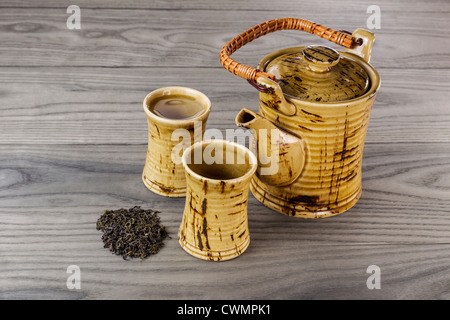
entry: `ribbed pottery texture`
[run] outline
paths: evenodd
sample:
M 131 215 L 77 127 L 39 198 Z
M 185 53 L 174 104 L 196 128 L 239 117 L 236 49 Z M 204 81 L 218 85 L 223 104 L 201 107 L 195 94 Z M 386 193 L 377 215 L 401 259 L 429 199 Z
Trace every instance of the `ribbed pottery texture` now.
M 365 138 L 371 110 L 375 98 L 374 94 L 368 99 L 354 103 L 343 103 L 334 105 L 306 104 L 297 103 L 298 114 L 293 117 L 285 116 L 262 104 L 260 106 L 260 114 L 277 124 L 281 127 L 302 137 L 305 142 L 306 150 L 306 156 L 304 168 L 300 176 L 293 184 L 283 187 L 266 185 L 255 176 L 251 184 L 251 189 L 256 198 L 267 206 L 285 214 L 310 218 L 321 217 L 326 217 L 346 211 L 356 203 L 361 193 L 361 168 Z M 265 99 L 262 93 L 260 98 Z

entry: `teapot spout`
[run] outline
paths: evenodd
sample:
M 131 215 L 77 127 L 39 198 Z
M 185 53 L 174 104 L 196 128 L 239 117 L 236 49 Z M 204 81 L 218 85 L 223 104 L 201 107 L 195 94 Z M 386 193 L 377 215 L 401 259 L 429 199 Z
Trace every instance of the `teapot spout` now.
M 253 111 L 246 108 L 243 108 L 238 114 L 236 117 L 235 121 L 237 126 L 244 127 L 251 129 L 257 130 L 262 129 L 267 129 L 267 130 L 271 129 L 275 127 L 275 125 L 270 121 Z
M 285 186 L 294 182 L 300 175 L 303 169 L 305 161 L 305 151 L 304 142 L 302 138 L 285 131 L 279 128 L 270 121 L 258 114 L 248 109 L 244 108 L 238 114 L 235 121 L 238 126 L 252 129 L 252 146 L 256 146 L 258 165 L 257 174 L 261 181 L 273 186 Z

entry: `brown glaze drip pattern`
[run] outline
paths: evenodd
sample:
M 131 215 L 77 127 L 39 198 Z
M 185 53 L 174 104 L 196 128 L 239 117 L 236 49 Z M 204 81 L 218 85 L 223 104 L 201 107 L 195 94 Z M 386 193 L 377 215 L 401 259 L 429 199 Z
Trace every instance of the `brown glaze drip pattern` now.
M 354 99 L 364 94 L 368 89 L 370 85 L 369 77 L 364 69 L 355 62 L 349 58 L 341 58 L 336 65 L 329 67 L 329 71 L 323 72 L 317 72 L 310 70 L 301 52 L 294 52 L 277 57 L 267 65 L 266 70 L 275 75 L 280 79 L 279 84 L 285 95 L 302 100 L 322 102 L 334 102 Z

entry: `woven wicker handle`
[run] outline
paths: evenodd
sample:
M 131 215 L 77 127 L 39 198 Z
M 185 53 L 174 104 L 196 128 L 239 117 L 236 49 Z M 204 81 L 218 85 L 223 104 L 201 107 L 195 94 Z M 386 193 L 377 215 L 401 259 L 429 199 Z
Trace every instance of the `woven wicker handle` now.
M 280 19 L 275 19 L 261 23 L 240 34 L 228 42 L 222 49 L 220 53 L 220 61 L 227 70 L 241 77 L 250 81 L 255 81 L 260 77 L 266 77 L 278 82 L 274 75 L 266 73 L 249 66 L 243 65 L 230 58 L 230 55 L 244 45 L 266 34 L 280 30 L 299 30 L 311 33 L 338 44 L 347 48 L 352 48 L 356 43 L 350 34 L 333 30 L 312 22 L 300 19 L 292 18 L 282 18 Z

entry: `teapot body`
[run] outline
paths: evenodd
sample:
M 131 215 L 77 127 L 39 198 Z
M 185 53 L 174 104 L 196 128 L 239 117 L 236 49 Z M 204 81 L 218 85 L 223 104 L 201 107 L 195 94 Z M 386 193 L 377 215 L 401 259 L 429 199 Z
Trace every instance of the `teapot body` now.
M 265 183 L 263 177 L 255 175 L 251 183 L 251 192 L 263 204 L 279 212 L 296 217 L 314 218 L 331 216 L 344 212 L 357 203 L 362 191 L 362 183 L 361 174 L 364 144 L 372 107 L 380 82 L 378 73 L 367 63 L 360 58 L 350 53 L 341 52 L 342 55 L 355 60 L 365 66 L 370 77 L 370 86 L 367 92 L 358 98 L 339 102 L 331 102 L 327 103 L 301 100 L 285 96 L 287 102 L 295 107 L 295 115 L 285 115 L 275 103 L 283 103 L 283 98 L 279 99 L 272 94 L 260 92 L 259 114 L 279 127 L 302 138 L 304 145 L 304 155 L 302 171 L 295 181 L 289 185 L 279 186 Z M 264 67 L 272 57 L 291 51 L 298 51 L 298 48 L 289 48 L 270 54 L 261 61 L 259 68 L 264 71 Z

